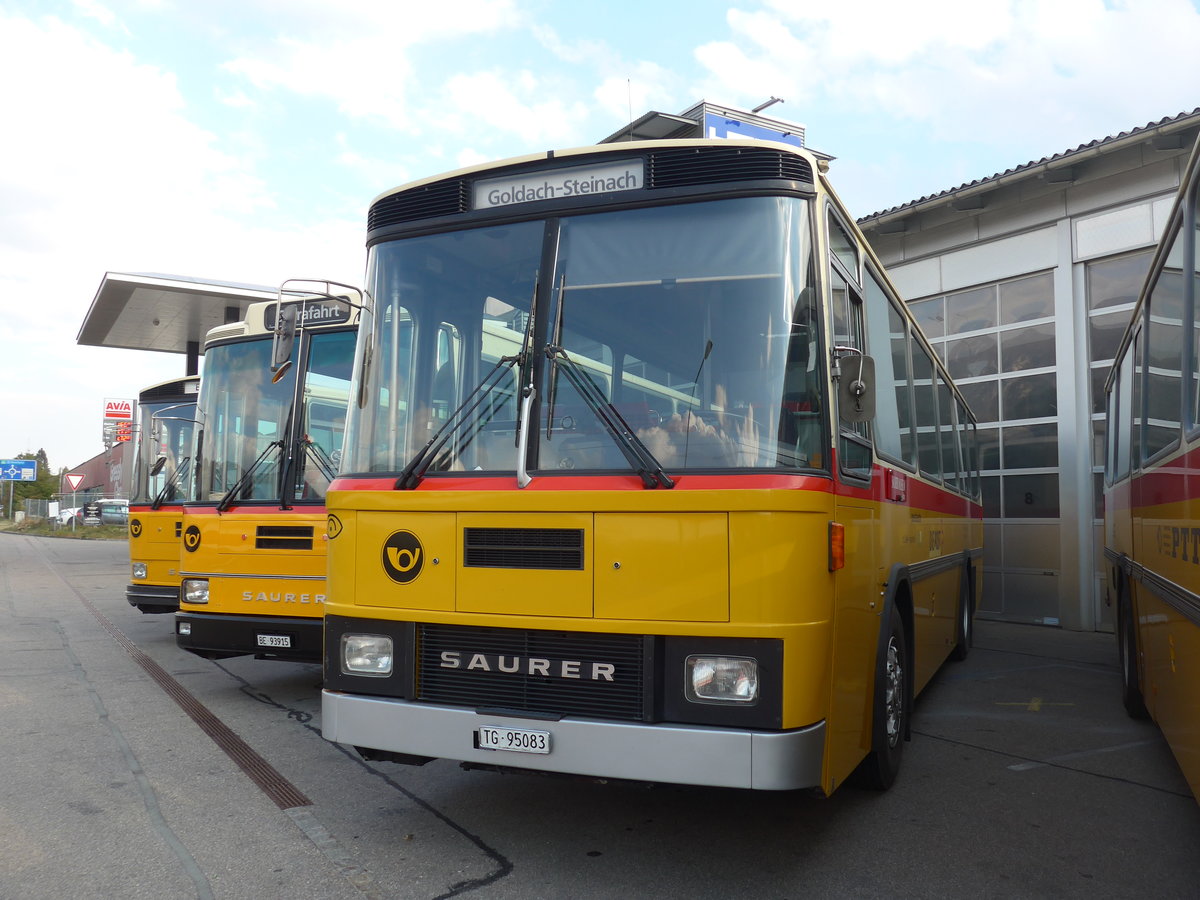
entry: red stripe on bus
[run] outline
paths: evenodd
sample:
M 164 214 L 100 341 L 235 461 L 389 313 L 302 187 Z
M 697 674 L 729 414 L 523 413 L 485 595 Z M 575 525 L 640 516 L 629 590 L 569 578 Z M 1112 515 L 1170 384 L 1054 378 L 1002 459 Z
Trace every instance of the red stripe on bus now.
M 755 473 L 751 474 L 671 474 L 677 490 L 801 490 L 833 492 L 833 483 L 828 477 L 796 474 Z M 645 489 L 640 478 L 634 475 L 602 475 L 535 476 L 525 491 L 641 491 Z M 475 476 L 425 478 L 415 490 L 434 491 L 520 491 L 513 476 L 504 476 Z M 330 491 L 393 491 L 397 476 L 381 478 L 377 476 L 340 476 L 330 486 Z

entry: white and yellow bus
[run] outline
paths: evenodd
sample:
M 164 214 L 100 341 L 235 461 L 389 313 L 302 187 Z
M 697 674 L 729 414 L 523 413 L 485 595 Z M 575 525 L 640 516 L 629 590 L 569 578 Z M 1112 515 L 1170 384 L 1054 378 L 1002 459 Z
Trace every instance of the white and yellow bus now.
M 195 498 L 184 506 L 180 571 L 182 583 L 175 630 L 178 646 L 202 656 L 216 659 L 250 654 L 259 658 L 319 662 L 326 587 L 326 489 L 335 474 L 342 444 L 358 310 L 352 288 L 321 282 L 324 289 L 298 300 L 293 287 L 281 302 L 251 304 L 243 321 L 213 328 L 207 335 L 200 395 Z M 294 361 L 272 365 L 277 320 L 296 321 Z
M 750 139 L 615 143 L 503 161 L 406 185 L 377 197 L 369 212 L 367 298 L 361 319 L 343 463 L 328 496 L 330 546 L 322 710 L 323 734 L 371 758 L 418 763 L 441 757 L 478 767 L 773 790 L 808 788 L 829 794 L 856 771 L 864 784 L 885 788 L 896 777 L 914 699 L 947 657 L 967 654 L 981 582 L 982 526 L 973 416 L 809 151 Z
M 1108 563 L 1107 600 L 1114 607 L 1122 674 L 1124 703 L 1131 716 L 1152 718 L 1163 732 L 1195 797 L 1200 799 L 1200 482 L 1195 476 L 1200 464 L 1200 318 L 1197 312 L 1197 283 L 1200 273 L 1197 231 L 1200 227 L 1200 142 L 1192 153 L 1182 184 L 1107 383 L 1104 553 Z
M 191 498 L 190 492 L 193 485 L 191 459 L 199 376 L 187 376 L 148 387 L 140 392 L 137 416 L 133 429 L 133 485 L 129 499 L 129 541 L 131 580 L 126 589 L 126 597 L 131 606 L 145 613 L 173 613 L 179 608 L 179 568 L 182 526 L 182 503 Z

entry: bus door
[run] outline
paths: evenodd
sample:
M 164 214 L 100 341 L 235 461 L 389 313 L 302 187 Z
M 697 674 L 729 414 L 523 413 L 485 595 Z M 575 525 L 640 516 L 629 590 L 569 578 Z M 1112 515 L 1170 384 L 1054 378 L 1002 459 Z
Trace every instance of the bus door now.
M 882 621 L 883 603 L 881 588 L 884 578 L 879 557 L 879 504 L 872 499 L 873 453 L 869 423 L 858 419 L 839 399 L 839 383 L 834 381 L 831 388 L 836 412 L 834 457 L 836 482 L 833 532 L 840 528 L 844 551 L 844 565 L 835 571 L 835 595 L 833 615 L 834 650 L 827 738 L 826 774 L 840 784 L 870 747 L 876 649 Z M 859 362 L 866 351 L 861 257 L 849 232 L 829 210 L 830 255 L 828 261 L 832 330 L 832 353 L 842 380 L 858 370 Z

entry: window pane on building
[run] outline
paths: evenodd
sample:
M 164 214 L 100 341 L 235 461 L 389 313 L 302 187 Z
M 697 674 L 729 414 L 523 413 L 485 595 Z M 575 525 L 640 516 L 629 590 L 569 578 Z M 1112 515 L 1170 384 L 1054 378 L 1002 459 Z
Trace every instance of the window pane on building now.
M 999 428 L 979 428 L 978 433 L 979 461 L 980 469 L 984 471 L 994 471 L 1000 469 L 999 435 Z
M 1116 313 L 1095 315 L 1089 318 L 1089 359 L 1096 361 L 1114 358 L 1131 316 L 1129 310 Z
M 910 310 L 917 321 L 922 331 L 927 337 L 934 338 L 945 336 L 945 303 L 944 298 L 939 297 L 933 299 L 914 302 L 909 304 Z
M 1123 304 L 1131 304 L 1135 302 L 1148 272 L 1154 251 L 1145 251 L 1129 256 L 1087 263 L 1087 288 L 1089 309 L 1096 310 Z
M 982 497 L 982 503 L 985 518 L 1001 518 L 1000 476 L 995 476 L 981 477 Z M 999 543 L 994 547 L 985 539 L 985 553 L 991 551 L 995 556 L 999 557 Z
M 978 422 L 983 423 L 999 421 L 999 386 L 997 381 L 991 381 L 964 383 L 958 385 L 960 389 Z
M 1055 474 L 1043 474 L 1009 475 L 1005 474 L 1002 479 L 1003 507 L 1005 518 L 1057 518 L 1059 514 L 1059 476 Z
M 995 286 L 950 295 L 946 299 L 946 330 L 949 335 L 992 328 L 997 325 L 997 292 Z
M 1001 332 L 1001 354 L 1004 372 L 1010 372 L 1055 366 L 1055 351 L 1054 328 L 1052 323 Z
M 997 337 L 994 333 L 953 340 L 946 342 L 946 360 L 951 376 L 956 379 L 970 378 L 996 374 L 998 370 Z
M 1054 417 L 1057 413 L 1056 376 L 1053 372 L 1007 379 L 1002 382 L 1002 419 L 1008 421 L 1032 418 Z
M 1090 370 L 1091 390 L 1091 413 L 1102 413 L 1105 409 L 1105 402 L 1104 387 L 1111 367 L 1107 366 L 1095 367 Z
M 1058 454 L 1058 423 L 1044 423 L 1021 426 L 1009 426 L 1003 429 L 1002 439 L 1003 445 L 1003 465 L 1006 470 L 1016 469 L 1057 467 L 1059 463 Z
M 1000 324 L 1012 324 L 1036 319 L 1052 317 L 1054 313 L 1053 280 L 1051 274 L 1047 273 L 999 285 Z

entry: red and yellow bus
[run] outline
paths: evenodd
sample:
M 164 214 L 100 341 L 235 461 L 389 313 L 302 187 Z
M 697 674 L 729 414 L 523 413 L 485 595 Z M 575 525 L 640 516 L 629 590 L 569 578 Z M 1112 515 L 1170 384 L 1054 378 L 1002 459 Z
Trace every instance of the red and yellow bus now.
M 178 646 L 204 657 L 216 659 L 251 654 L 258 658 L 319 662 L 326 586 L 326 530 L 325 491 L 334 476 L 341 451 L 358 312 L 356 290 L 323 281 L 302 297 L 295 295 L 300 286 L 289 282 L 280 302 L 251 304 L 243 321 L 214 328 L 207 334 L 200 396 L 195 498 L 184 506 L 182 529 L 181 591 L 175 631 Z M 276 322 L 293 322 L 294 361 L 274 359 Z
M 1104 551 L 1108 565 L 1107 602 L 1114 607 L 1125 707 L 1133 717 L 1151 717 L 1161 729 L 1195 796 L 1200 800 L 1200 477 L 1200 315 L 1196 312 L 1200 258 L 1196 247 L 1200 218 L 1200 142 L 1192 153 L 1182 184 L 1106 385 L 1107 397 Z
M 367 302 L 361 317 L 343 466 L 328 495 L 330 547 L 322 712 L 323 735 L 371 758 L 417 763 L 445 757 L 472 767 L 529 769 L 607 778 L 830 793 L 857 770 L 863 783 L 885 788 L 896 776 L 914 699 L 949 655 L 966 655 L 981 584 L 982 529 L 974 418 L 826 179 L 821 159 L 801 148 L 761 141 L 701 139 L 610 144 L 498 162 L 410 184 L 379 196 L 369 210 Z
M 174 613 L 179 607 L 179 569 L 182 526 L 182 503 L 189 499 L 194 480 L 191 476 L 191 455 L 199 376 L 187 376 L 145 388 L 139 395 L 137 418 L 133 432 L 133 485 L 129 499 L 129 540 L 131 580 L 126 589 L 126 597 L 130 605 L 144 613 Z

